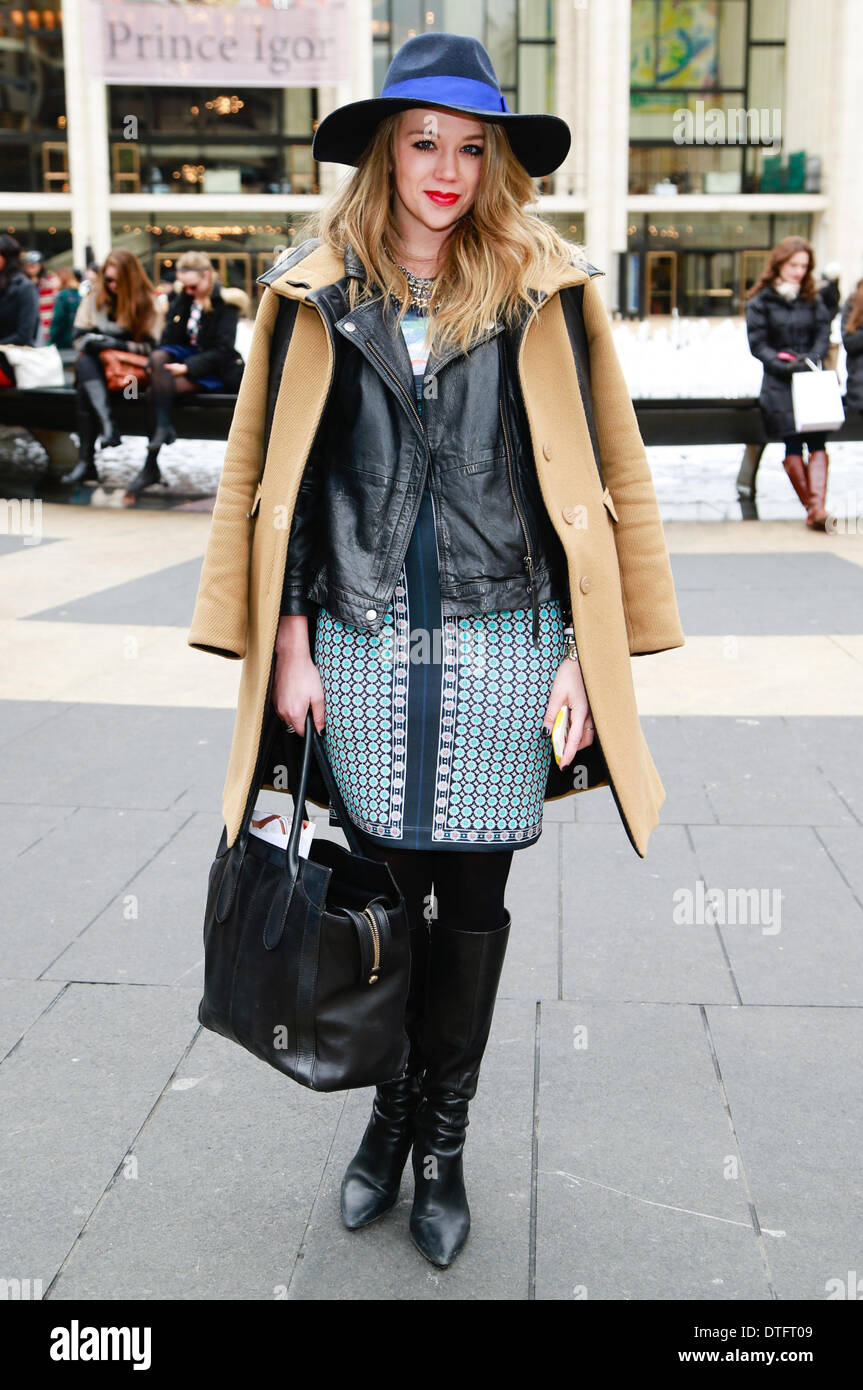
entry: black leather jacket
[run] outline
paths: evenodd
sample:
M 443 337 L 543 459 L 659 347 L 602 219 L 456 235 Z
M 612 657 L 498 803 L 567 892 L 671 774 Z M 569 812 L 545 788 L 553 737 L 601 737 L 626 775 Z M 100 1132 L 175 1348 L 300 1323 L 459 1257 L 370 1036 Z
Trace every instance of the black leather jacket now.
M 557 597 L 569 613 L 566 555 L 542 501 L 514 362 L 524 322 L 510 331 L 493 325 L 465 354 L 454 348 L 429 358 L 424 380 L 422 418 L 417 410 L 411 362 L 400 330 L 395 338 L 384 319 L 379 297 L 350 312 L 346 295 L 349 275 L 364 275 L 362 264 L 350 246 L 345 255 L 345 277 L 307 296 L 324 317 L 334 348 L 334 375 L 328 399 L 293 509 L 280 613 L 314 615 L 322 603 L 335 617 L 371 632 L 380 631 L 410 541 L 427 475 L 432 493 L 443 616 L 525 607 L 534 610 L 534 641 L 538 640 L 538 605 Z M 296 300 L 283 298 L 271 353 L 269 416 L 271 420 Z M 301 282 L 303 258 L 318 242 L 310 239 L 292 252 Z M 264 283 L 285 273 L 284 261 L 260 278 Z

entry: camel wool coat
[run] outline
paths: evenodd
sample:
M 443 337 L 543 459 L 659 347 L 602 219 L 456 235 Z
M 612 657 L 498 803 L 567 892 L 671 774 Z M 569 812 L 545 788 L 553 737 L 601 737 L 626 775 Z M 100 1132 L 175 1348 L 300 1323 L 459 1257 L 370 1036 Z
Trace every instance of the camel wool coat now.
M 640 727 L 630 657 L 684 646 L 667 548 L 648 462 L 614 344 L 606 310 L 587 268 L 574 266 L 549 274 L 536 288 L 545 294 L 537 315 L 524 332 L 517 365 L 542 499 L 566 553 L 573 624 L 585 687 L 617 808 L 634 849 L 643 859 L 666 793 Z M 271 679 L 291 521 L 301 479 L 326 403 L 333 370 L 333 347 L 321 312 L 305 299 L 314 290 L 344 277 L 344 261 L 322 242 L 299 263 L 269 281 L 258 310 L 253 339 L 232 422 L 188 639 L 190 647 L 244 661 L 222 805 L 228 847 L 237 837 L 254 777 Z M 559 290 L 583 283 L 583 312 L 590 357 L 590 390 L 605 487 L 600 481 Z M 275 404 L 268 448 L 263 458 L 270 343 L 281 295 L 300 301 Z M 586 789 L 577 782 L 567 795 Z M 286 791 L 271 781 L 261 786 Z

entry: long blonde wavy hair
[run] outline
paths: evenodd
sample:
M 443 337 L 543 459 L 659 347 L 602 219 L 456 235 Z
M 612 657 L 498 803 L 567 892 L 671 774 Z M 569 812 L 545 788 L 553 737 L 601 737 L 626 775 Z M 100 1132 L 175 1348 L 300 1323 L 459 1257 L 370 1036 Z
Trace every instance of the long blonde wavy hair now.
M 539 306 L 529 292 L 549 270 L 568 269 L 583 259 L 583 248 L 563 238 L 558 231 L 524 206 L 536 200 L 535 182 L 515 155 L 502 125 L 483 120 L 485 136 L 478 188 L 473 204 L 452 228 L 431 297 L 427 338 L 439 356 L 446 346 L 457 346 L 464 352 L 496 319 L 510 325 Z M 390 172 L 400 111 L 382 119 L 353 173 L 320 210 L 304 220 L 297 239 L 317 236 L 340 257 L 350 243 L 365 267 L 366 281 L 350 278 L 349 303 L 351 310 L 377 294 L 401 301 L 392 327 L 395 334 L 410 304 L 407 279 L 383 251 L 385 243 L 392 249 L 399 243 L 393 208 L 393 177 Z

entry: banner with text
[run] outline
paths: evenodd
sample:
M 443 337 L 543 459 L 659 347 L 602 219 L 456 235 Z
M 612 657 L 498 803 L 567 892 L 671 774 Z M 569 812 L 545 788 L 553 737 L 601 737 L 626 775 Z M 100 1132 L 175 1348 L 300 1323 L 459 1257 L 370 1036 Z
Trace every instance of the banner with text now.
M 258 87 L 305 87 L 349 81 L 351 67 L 350 44 L 351 20 L 349 0 L 295 0 L 277 7 L 235 5 L 230 7 L 199 4 L 127 3 L 123 0 L 89 0 L 89 30 L 94 72 L 108 84 L 184 86 L 224 85 Z

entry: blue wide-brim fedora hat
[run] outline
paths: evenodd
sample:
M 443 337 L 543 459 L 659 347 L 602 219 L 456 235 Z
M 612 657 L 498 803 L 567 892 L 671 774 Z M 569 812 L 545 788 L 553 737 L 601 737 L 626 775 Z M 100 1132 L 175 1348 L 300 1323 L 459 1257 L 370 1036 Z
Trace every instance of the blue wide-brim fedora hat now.
M 356 165 L 380 122 L 393 112 L 419 106 L 443 106 L 452 111 L 498 122 L 504 127 L 516 157 L 533 177 L 545 175 L 560 167 L 571 145 L 571 131 L 563 119 L 549 114 L 523 114 L 510 112 L 488 53 L 476 38 L 435 31 L 411 37 L 398 49 L 387 70 L 379 97 L 349 103 L 334 110 L 319 123 L 311 146 L 314 160 Z

